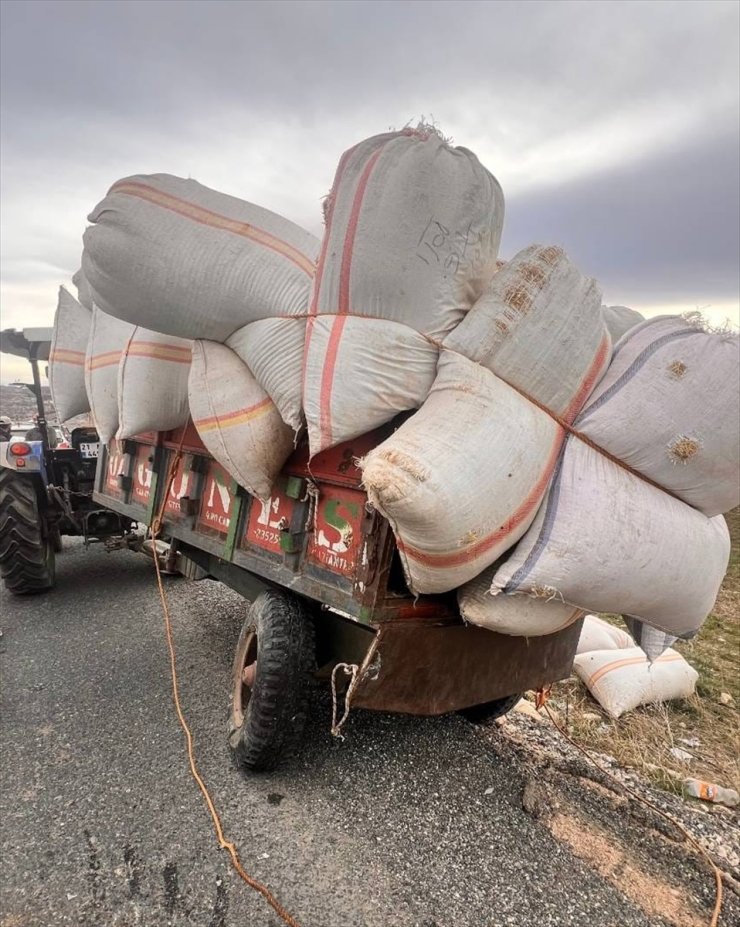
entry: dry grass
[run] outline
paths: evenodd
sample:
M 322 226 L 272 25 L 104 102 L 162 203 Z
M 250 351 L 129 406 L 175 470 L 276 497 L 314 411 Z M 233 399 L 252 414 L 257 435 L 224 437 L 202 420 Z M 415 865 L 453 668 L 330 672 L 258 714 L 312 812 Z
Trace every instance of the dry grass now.
M 671 791 L 680 792 L 682 778 L 690 775 L 740 790 L 740 508 L 726 515 L 732 539 L 732 551 L 730 565 L 714 609 L 698 636 L 692 641 L 677 643 L 676 647 L 699 672 L 697 694 L 688 700 L 640 708 L 613 721 L 603 714 L 582 685 L 573 678 L 558 688 L 557 701 L 571 731 L 585 746 L 613 755 L 620 763 L 637 768 L 655 783 Z M 674 746 L 693 756 L 689 762 L 682 762 L 669 753 Z M 722 693 L 730 693 L 734 703 L 726 706 L 720 699 Z M 696 745 L 684 743 L 695 739 Z

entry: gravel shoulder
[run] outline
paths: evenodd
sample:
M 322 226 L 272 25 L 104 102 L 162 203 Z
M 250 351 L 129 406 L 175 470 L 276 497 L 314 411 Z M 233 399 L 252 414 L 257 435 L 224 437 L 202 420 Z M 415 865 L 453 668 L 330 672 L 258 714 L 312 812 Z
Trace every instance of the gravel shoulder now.
M 491 728 L 476 727 L 456 716 L 426 720 L 356 711 L 350 716 L 344 743 L 329 736 L 330 700 L 324 691 L 315 693 L 305 752 L 293 766 L 273 775 L 245 776 L 231 764 L 225 737 L 230 661 L 246 606 L 239 597 L 215 583 L 168 582 L 184 707 L 195 736 L 196 754 L 229 836 L 238 845 L 246 870 L 266 883 L 304 927 L 538 927 L 597 924 L 601 927 L 659 927 L 708 923 L 712 879 L 685 849 L 598 783 L 538 748 L 544 726 L 524 718 Z M 183 739 L 173 710 L 166 648 L 152 568 L 145 558 L 126 553 L 111 554 L 69 541 L 58 561 L 58 588 L 47 596 L 15 600 L 2 591 L 0 654 L 2 693 L 0 831 L 4 872 L 0 887 L 0 926 L 11 927 L 46 925 L 277 927 L 280 922 L 264 901 L 240 883 L 214 839 L 206 809 L 188 771 Z M 627 864 L 655 880 L 656 872 L 674 894 L 674 907 L 657 910 L 623 883 L 637 878 Z M 599 846 L 615 841 L 615 826 L 625 855 L 608 866 L 595 864 Z M 740 921 L 739 899 L 729 888 L 723 926 Z M 529 741 L 516 732 L 530 725 Z

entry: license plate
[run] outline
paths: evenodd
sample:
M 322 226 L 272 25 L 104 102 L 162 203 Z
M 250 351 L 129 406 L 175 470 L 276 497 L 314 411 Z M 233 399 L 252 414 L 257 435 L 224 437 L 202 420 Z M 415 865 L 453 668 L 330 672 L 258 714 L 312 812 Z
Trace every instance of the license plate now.
M 99 443 L 87 443 L 81 442 L 79 447 L 81 458 L 97 458 L 99 455 Z

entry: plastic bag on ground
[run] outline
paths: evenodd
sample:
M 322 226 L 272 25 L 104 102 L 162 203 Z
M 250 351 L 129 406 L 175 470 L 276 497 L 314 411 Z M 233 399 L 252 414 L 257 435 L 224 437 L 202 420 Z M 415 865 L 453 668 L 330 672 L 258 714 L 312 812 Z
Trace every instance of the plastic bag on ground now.
M 116 437 L 123 439 L 148 431 L 168 431 L 186 424 L 189 416 L 188 393 L 188 380 L 192 353 L 190 341 L 159 333 L 136 326 L 122 353 L 118 370 L 119 379 L 118 386 L 119 428 Z
M 689 697 L 694 692 L 698 674 L 679 653 L 672 649 L 668 650 L 651 664 L 642 649 L 636 648 L 596 651 L 577 655 L 574 662 L 574 670 L 593 696 L 611 717 L 618 718 L 624 713 L 642 705 Z
M 283 420 L 269 395 L 263 390 L 242 360 L 229 348 L 219 343 L 197 340 L 193 344 L 189 388 L 189 403 L 194 424 L 206 448 L 240 485 L 262 500 L 268 499 L 276 477 L 294 448 L 294 432 Z
M 85 358 L 92 321 L 92 313 L 78 302 L 64 287 L 60 287 L 49 360 L 49 382 L 59 421 L 64 422 L 75 416 L 90 411 L 90 406 L 85 385 Z

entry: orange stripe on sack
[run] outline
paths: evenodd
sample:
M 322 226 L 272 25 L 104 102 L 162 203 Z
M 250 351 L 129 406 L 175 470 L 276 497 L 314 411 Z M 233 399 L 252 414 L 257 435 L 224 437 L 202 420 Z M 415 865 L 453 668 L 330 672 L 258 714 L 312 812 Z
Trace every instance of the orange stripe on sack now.
M 611 346 L 610 336 L 606 333 L 603 337 L 596 355 L 585 376 L 578 390 L 564 413 L 563 418 L 567 423 L 572 424 L 592 390 L 600 373 L 602 366 L 606 363 Z
M 127 357 L 137 357 L 150 358 L 177 363 L 183 363 L 187 364 L 191 363 L 192 357 L 192 352 L 190 348 L 182 348 L 175 346 L 168 346 L 150 342 L 136 342 L 131 344 L 126 352 Z
M 249 408 L 208 418 L 197 420 L 194 423 L 199 433 L 211 431 L 220 428 L 241 425 L 253 420 L 269 412 L 273 404 L 271 398 L 267 398 Z
M 364 198 L 371 174 L 388 141 L 386 142 L 375 151 L 366 164 L 356 190 L 344 239 L 344 244 L 340 274 L 338 301 L 338 313 L 347 314 L 350 310 L 350 278 L 353 253 L 359 218 Z
M 310 277 L 315 276 L 315 263 L 296 248 L 266 231 L 248 223 L 228 218 L 213 211 L 164 192 L 142 183 L 133 181 L 125 181 L 114 185 L 108 193 L 120 193 L 141 198 L 199 223 L 233 233 L 249 239 L 279 254 L 287 259 Z
M 57 349 L 51 354 L 49 359 L 51 363 L 64 363 L 83 366 L 85 362 L 85 353 L 66 349 Z
M 122 351 L 115 351 L 105 352 L 98 355 L 94 355 L 86 359 L 86 370 L 93 370 L 119 363 Z
M 333 380 L 341 337 L 347 316 L 341 315 L 333 318 L 321 379 L 320 396 L 320 439 L 323 448 L 331 445 L 332 439 L 331 402 L 331 395 Z
M 647 660 L 647 656 L 637 656 L 639 657 L 626 658 L 603 665 L 590 676 L 586 683 L 587 687 L 590 688 L 598 682 L 605 675 L 613 671 L 627 666 L 644 664 Z M 677 654 L 665 654 L 653 661 L 655 663 L 665 663 L 683 659 L 681 655 Z
M 422 551 L 407 545 L 397 538 L 397 548 L 413 560 L 432 567 L 447 567 L 456 566 L 473 560 L 497 544 L 520 525 L 540 503 L 557 462 L 565 433 L 564 429 L 558 426 L 559 436 L 554 443 L 544 469 L 536 483 L 525 498 L 521 505 L 501 527 L 469 548 L 457 552 L 436 554 Z
M 338 301 L 338 318 L 333 322 L 323 368 L 320 393 L 320 439 L 323 447 L 329 447 L 333 440 L 331 416 L 331 399 L 334 374 L 339 346 L 346 318 L 350 311 L 350 277 L 354 246 L 361 208 L 371 174 L 387 142 L 376 150 L 368 160 L 363 170 L 355 193 L 348 223 L 345 233 L 339 284 Z
M 325 267 L 326 258 L 333 220 L 335 197 L 349 158 L 358 146 L 356 145 L 343 153 L 340 159 L 329 196 L 329 203 L 325 223 L 325 229 L 322 241 L 316 274 L 314 281 L 311 301 L 304 340 L 302 392 L 305 396 L 305 380 L 309 347 L 313 333 L 314 320 L 318 310 L 318 304 Z

